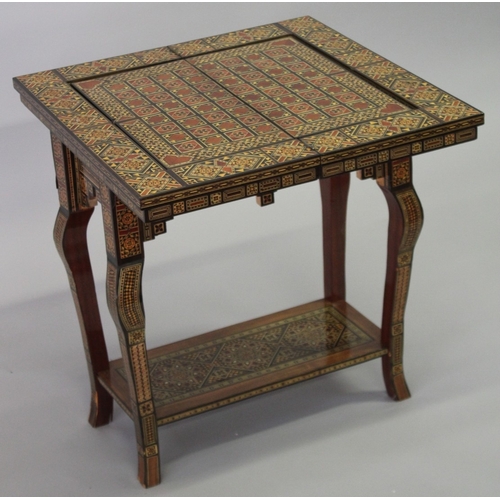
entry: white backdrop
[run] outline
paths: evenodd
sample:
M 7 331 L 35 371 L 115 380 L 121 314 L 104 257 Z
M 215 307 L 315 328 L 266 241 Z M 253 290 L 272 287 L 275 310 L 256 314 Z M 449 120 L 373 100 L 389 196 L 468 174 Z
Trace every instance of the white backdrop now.
M 498 4 L 424 4 L 238 3 L 57 4 L 0 4 L 0 150 L 2 159 L 0 293 L 0 495 L 144 495 L 135 478 L 136 458 L 132 424 L 118 407 L 112 425 L 96 430 L 86 424 L 89 394 L 85 361 L 64 269 L 54 248 L 50 232 L 58 209 L 48 132 L 20 102 L 11 82 L 14 76 L 185 41 L 308 14 L 485 112 L 487 124 L 479 129 L 478 141 L 419 156 L 414 161 L 415 185 L 425 210 L 425 225 L 417 246 L 406 319 L 405 368 L 413 398 L 400 404 L 388 401 L 378 360 L 162 428 L 160 432 L 163 483 L 146 494 L 186 496 L 293 495 L 498 495 L 500 490 L 499 367 L 499 195 L 498 141 L 500 108 L 498 63 L 500 11 Z M 178 218 L 168 225 L 168 233 L 148 244 L 144 289 L 150 347 L 321 298 L 322 278 L 319 186 L 314 183 L 276 193 L 276 204 L 262 209 L 249 199 Z M 348 300 L 376 323 L 380 322 L 384 274 L 387 209 L 383 195 L 373 182 L 352 180 L 348 219 Z M 89 241 L 111 358 L 119 356 L 114 328 L 107 314 L 104 292 L 105 255 L 99 209 L 89 227 Z

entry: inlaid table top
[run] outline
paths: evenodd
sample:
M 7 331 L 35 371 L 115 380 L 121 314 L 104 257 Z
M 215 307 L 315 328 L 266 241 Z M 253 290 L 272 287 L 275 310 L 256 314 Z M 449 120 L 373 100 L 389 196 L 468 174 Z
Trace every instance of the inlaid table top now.
M 359 169 L 363 177 L 375 176 L 375 167 L 390 159 L 412 155 L 476 138 L 476 127 L 484 122 L 483 113 L 310 17 L 309 16 L 184 43 L 18 77 L 14 83 L 25 104 L 60 137 L 85 165 L 87 175 L 105 183 L 143 220 L 163 218 L 249 196 L 259 195 L 295 184 Z

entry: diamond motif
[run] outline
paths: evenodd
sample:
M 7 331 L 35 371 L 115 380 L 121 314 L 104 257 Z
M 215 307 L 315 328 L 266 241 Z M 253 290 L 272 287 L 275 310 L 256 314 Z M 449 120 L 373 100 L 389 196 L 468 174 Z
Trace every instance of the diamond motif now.
M 217 365 L 243 370 L 258 370 L 268 366 L 274 356 L 275 350 L 269 344 L 250 339 L 230 341 L 224 344 L 215 361 Z
M 328 318 L 314 317 L 299 321 L 290 325 L 283 336 L 283 343 L 301 349 L 326 350 L 330 350 L 334 348 L 338 340 L 346 327 L 341 322 L 337 321 L 332 317 Z
M 204 381 L 210 370 L 208 366 L 188 360 L 176 359 L 161 361 L 155 364 L 151 372 L 152 387 L 155 394 L 160 394 L 165 397 L 193 390 L 199 387 Z
M 295 363 L 302 363 L 324 355 L 373 341 L 370 337 L 332 307 L 328 306 L 261 327 L 257 327 L 208 342 L 200 345 L 150 359 L 150 371 L 155 403 L 160 406 L 195 395 L 200 395 L 212 390 L 257 377 L 263 373 L 270 373 Z M 120 368 L 119 372 L 124 376 L 124 371 Z

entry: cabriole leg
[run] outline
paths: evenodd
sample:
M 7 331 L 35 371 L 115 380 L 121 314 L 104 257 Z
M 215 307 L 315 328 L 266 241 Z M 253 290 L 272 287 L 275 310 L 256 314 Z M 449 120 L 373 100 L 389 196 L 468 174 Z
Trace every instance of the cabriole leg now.
M 387 264 L 382 325 L 382 343 L 389 351 L 387 355 L 383 357 L 383 371 L 387 392 L 394 400 L 403 400 L 410 397 L 403 370 L 403 347 L 404 315 L 408 294 L 412 260 L 414 248 L 423 224 L 423 210 L 412 183 L 412 172 L 411 157 L 390 161 L 384 177 L 377 180 L 386 198 L 389 209 L 389 219 Z
M 160 483 L 160 467 L 156 417 L 150 380 L 147 351 L 145 341 L 145 318 L 142 300 L 141 284 L 144 261 L 144 251 L 143 244 L 144 238 L 143 223 L 115 195 L 103 186 L 100 190 L 100 199 L 102 206 L 108 258 L 107 279 L 107 298 L 110 311 L 116 325 L 129 389 L 132 413 L 135 426 L 139 464 L 139 480 L 144 487 L 150 487 Z
M 90 378 L 91 390 L 91 405 L 89 421 L 92 426 L 96 427 L 107 424 L 112 419 L 113 402 L 112 397 L 101 385 L 97 376 L 99 372 L 109 368 L 109 361 L 99 313 L 94 282 L 88 250 L 86 233 L 88 224 L 93 212 L 93 208 L 86 191 L 85 181 L 82 174 L 80 161 L 56 137 L 52 135 L 52 145 L 60 205 L 54 229 L 54 238 L 56 246 L 66 269 L 80 325 Z

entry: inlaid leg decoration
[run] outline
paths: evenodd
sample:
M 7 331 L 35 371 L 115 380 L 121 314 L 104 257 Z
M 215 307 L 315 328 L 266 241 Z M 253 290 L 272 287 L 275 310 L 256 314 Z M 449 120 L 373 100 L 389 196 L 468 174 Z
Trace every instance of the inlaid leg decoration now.
M 144 260 L 143 242 L 144 238 L 143 223 L 112 193 L 104 187 L 99 190 L 102 206 L 108 258 L 107 281 L 107 298 L 110 311 L 117 328 L 131 400 L 132 414 L 135 425 L 139 464 L 139 480 L 143 486 L 150 487 L 160 483 L 160 467 L 156 417 L 150 380 L 148 360 L 145 342 L 145 317 L 142 302 L 141 284 Z
M 56 246 L 66 269 L 80 324 L 91 384 L 91 405 L 89 421 L 94 428 L 109 423 L 112 417 L 113 399 L 101 385 L 97 377 L 98 372 L 109 369 L 109 361 L 99 313 L 93 276 L 88 251 L 86 234 L 88 223 L 93 212 L 92 200 L 88 195 L 88 190 L 82 171 L 83 167 L 70 151 L 53 135 L 52 144 L 60 206 L 54 229 L 54 238 Z
M 325 298 L 332 301 L 345 300 L 346 291 L 345 278 L 345 250 L 347 205 L 350 180 L 350 173 L 340 175 L 320 180 L 323 220 L 323 245 L 324 267 L 324 280 Z
M 389 220 L 387 265 L 382 324 L 382 343 L 390 351 L 383 359 L 383 373 L 387 391 L 389 395 L 396 400 L 403 400 L 410 397 L 410 393 L 406 383 L 403 371 L 403 348 L 404 314 L 408 294 L 412 260 L 414 248 L 423 224 L 423 210 L 412 184 L 412 173 L 411 158 L 403 158 L 389 162 L 385 176 L 377 180 L 387 200 L 389 208 Z

